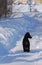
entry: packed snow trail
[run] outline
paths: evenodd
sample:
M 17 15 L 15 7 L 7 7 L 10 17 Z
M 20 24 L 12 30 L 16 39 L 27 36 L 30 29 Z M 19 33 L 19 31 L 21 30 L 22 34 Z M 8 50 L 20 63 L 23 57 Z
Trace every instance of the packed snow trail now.
M 0 44 L 1 42 L 0 46 L 3 46 L 1 47 L 0 48 L 1 49 L 0 52 L 3 50 L 3 54 L 6 54 L 2 56 L 1 55 L 2 53 L 0 53 L 0 60 L 0 64 L 8 63 L 13 63 L 9 65 L 17 64 L 15 65 L 19 64 L 25 64 L 26 63 L 30 65 L 33 65 L 34 62 L 34 65 L 42 65 L 42 24 L 41 20 L 36 19 L 36 15 L 32 16 L 29 14 L 27 15 L 22 16 L 24 17 L 16 18 L 10 18 L 4 19 L 0 19 Z M 22 45 L 22 41 L 24 36 L 27 31 L 30 32 L 30 33 L 32 37 L 32 39 L 30 41 L 31 46 L 30 47 L 31 51 L 28 53 L 24 53 L 23 50 Z M 37 16 L 38 16 L 38 15 L 37 14 Z M 6 51 L 7 51 L 7 52 L 6 53 Z M 7 55 L 7 53 L 8 53 L 8 54 Z M 16 62 L 16 63 L 15 64 L 15 62 Z M 23 63 L 23 62 L 24 62 L 25 63 Z M 31 64 L 31 62 L 32 62 L 32 63 Z M 6 65 L 7 65 L 8 64 L 6 64 Z
M 0 30 L 1 32 L 0 33 L 2 35 L 5 36 L 7 38 L 7 40 L 5 40 L 6 41 L 6 45 L 9 46 L 9 49 L 13 47 L 16 45 L 16 41 L 18 41 L 22 36 L 24 36 L 25 33 L 28 31 L 31 33 L 32 36 L 33 34 L 35 35 L 35 34 L 38 34 L 38 32 L 40 32 L 39 34 L 41 34 L 41 31 L 42 29 L 40 27 L 41 27 L 41 23 L 36 20 L 27 16 L 24 16 L 25 17 L 17 18 L 17 19 L 9 19 L 9 21 L 8 21 L 7 20 L 5 21 L 4 19 L 3 21 L 0 21 Z M 11 41 L 7 41 L 7 40 L 11 40 Z M 24 25 L 26 26 L 24 27 Z M 39 29 L 37 30 L 37 29 Z M 37 27 L 38 27 L 38 28 Z M 6 33 L 6 34 L 5 34 Z M 5 44 L 5 43 L 4 43 Z M 12 45 L 11 45 L 12 44 Z

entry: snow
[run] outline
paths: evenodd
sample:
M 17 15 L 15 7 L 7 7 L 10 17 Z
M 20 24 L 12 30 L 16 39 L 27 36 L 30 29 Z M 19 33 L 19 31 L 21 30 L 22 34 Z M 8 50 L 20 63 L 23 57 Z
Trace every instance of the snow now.
M 33 36 L 32 39 L 31 41 L 30 39 L 30 43 L 32 43 L 30 47 L 31 50 L 35 49 L 34 50 L 38 49 L 36 50 L 41 49 L 42 49 L 42 38 L 41 40 L 42 37 L 37 36 Z M 11 49 L 10 52 L 16 53 L 14 52 L 18 51 L 23 50 L 22 44 L 23 36 L 18 42 L 17 40 L 16 47 Z M 20 49 L 20 47 L 21 47 L 21 48 Z
M 37 6 L 36 4 L 34 8 L 38 10 L 36 11 L 42 12 L 42 4 L 37 4 Z
M 9 30 L 11 30 L 9 27 L 8 29 L 6 28 L 0 27 L 0 42 L 1 42 L 6 46 L 10 45 L 9 44 L 9 40 L 11 44 L 12 40 L 11 42 L 12 39 L 11 38 L 13 36 L 13 33 Z M 13 30 L 11 31 L 15 31 L 15 29 L 12 29 Z M 10 38 L 10 40 L 8 39 Z M 10 37 L 10 36 L 11 36 L 11 37 Z
M 20 17 L 24 16 L 23 15 L 23 14 L 31 12 L 30 11 L 30 7 L 27 2 L 27 4 L 14 4 L 13 2 L 12 7 L 12 13 L 11 17 L 15 18 Z M 31 8 L 32 8 L 31 11 L 36 12 L 42 13 L 42 4 L 37 4 L 33 3 L 35 4 L 32 3 Z M 42 20 L 42 18 L 38 19 L 40 18 L 37 19 Z M 15 1 L 18 2 L 18 0 Z M 41 16 L 42 16 L 42 15 L 41 14 Z
M 22 12 L 23 13 L 31 11 L 30 10 L 30 6 L 27 4 L 29 3 L 25 4 L 18 4 L 20 5 L 16 4 L 12 4 L 12 13 L 17 12 Z M 35 12 L 35 10 L 42 13 L 42 4 L 32 4 L 31 7 Z
M 28 12 L 29 10 L 29 5 L 27 4 L 21 4 L 19 5 L 13 5 L 12 12 Z
M 22 16 L 23 17 L 12 18 L 8 18 L 4 19 L 6 18 L 0 19 L 0 65 L 22 65 L 20 64 L 24 65 L 22 64 L 27 65 L 34 65 L 32 64 L 37 65 L 42 65 L 42 22 L 41 17 L 42 19 L 42 13 L 37 12 L 35 13 L 27 13 Z M 32 37 L 33 38 L 28 40 L 30 40 L 30 52 L 29 53 L 25 52 L 23 52 L 22 41 L 24 36 L 27 31 L 29 31 Z

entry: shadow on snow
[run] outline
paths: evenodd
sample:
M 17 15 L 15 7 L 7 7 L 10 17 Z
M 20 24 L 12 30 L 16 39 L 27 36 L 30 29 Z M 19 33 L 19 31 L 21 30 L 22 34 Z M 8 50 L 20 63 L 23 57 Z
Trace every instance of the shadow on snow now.
M 42 49 L 40 50 L 41 49 L 37 50 L 31 50 L 29 53 L 25 52 L 21 51 L 23 50 L 19 51 L 15 52 L 16 53 L 12 53 L 9 55 L 5 55 L 7 56 L 0 57 L 0 64 L 6 63 L 17 62 L 33 62 L 37 61 L 42 60 L 42 57 L 35 58 L 35 57 L 31 59 L 23 59 L 27 57 L 28 57 L 28 58 L 34 55 L 35 53 L 40 53 L 42 50 Z M 33 55 L 32 55 L 32 54 L 33 54 Z

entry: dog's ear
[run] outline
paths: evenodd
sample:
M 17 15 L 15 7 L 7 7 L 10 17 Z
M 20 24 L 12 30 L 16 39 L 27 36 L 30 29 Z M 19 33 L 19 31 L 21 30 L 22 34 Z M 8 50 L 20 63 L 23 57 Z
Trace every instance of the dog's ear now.
M 28 33 L 30 39 L 31 38 L 33 37 L 29 34 L 31 33 Z
M 29 38 L 33 38 L 32 37 L 28 31 L 25 35 L 25 37 Z

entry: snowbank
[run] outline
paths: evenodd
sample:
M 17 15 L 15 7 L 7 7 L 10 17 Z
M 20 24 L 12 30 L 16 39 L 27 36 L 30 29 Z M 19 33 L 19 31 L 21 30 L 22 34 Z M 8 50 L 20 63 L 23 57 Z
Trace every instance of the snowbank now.
M 36 4 L 38 5 L 33 5 L 33 8 L 37 10 L 37 11 L 42 13 L 42 4 Z

